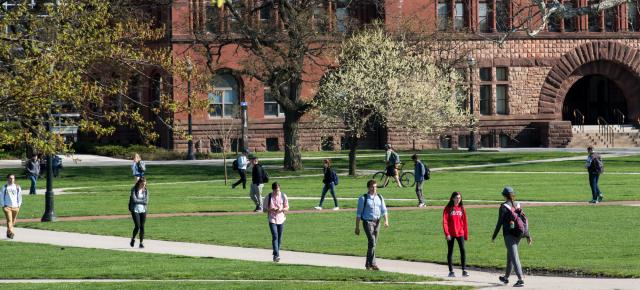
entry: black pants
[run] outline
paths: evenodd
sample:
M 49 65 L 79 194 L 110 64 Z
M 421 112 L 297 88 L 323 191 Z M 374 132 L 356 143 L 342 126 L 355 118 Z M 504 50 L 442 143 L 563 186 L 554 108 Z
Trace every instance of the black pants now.
M 240 184 L 241 182 L 244 190 L 245 188 L 246 190 L 246 170 L 242 169 L 239 169 L 238 172 L 240 176 L 240 179 L 231 186 L 234 187 L 234 188 Z
M 144 237 L 144 227 L 146 219 L 146 213 L 139 213 L 131 212 L 134 223 L 134 227 L 132 237 L 132 239 L 136 239 L 135 238 L 139 231 L 139 238 L 141 242 L 143 241 Z
M 464 271 L 465 270 L 466 262 L 466 258 L 464 244 L 464 237 L 451 237 L 451 240 L 447 240 L 448 251 L 447 256 L 448 267 L 450 272 L 454 271 L 453 270 L 453 266 L 452 262 L 454 243 L 457 239 L 460 250 L 461 262 L 462 270 Z

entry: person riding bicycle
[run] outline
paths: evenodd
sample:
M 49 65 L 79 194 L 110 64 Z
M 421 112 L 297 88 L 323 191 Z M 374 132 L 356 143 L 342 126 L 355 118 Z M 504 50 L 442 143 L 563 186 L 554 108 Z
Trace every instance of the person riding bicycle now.
M 386 169 L 385 178 L 381 186 L 381 187 L 385 187 L 388 185 L 388 181 L 389 177 L 393 177 L 396 181 L 396 185 L 401 188 L 402 185 L 399 179 L 398 169 L 400 162 L 400 158 L 398 154 L 393 149 L 391 144 L 385 144 L 386 153 L 385 157 Z

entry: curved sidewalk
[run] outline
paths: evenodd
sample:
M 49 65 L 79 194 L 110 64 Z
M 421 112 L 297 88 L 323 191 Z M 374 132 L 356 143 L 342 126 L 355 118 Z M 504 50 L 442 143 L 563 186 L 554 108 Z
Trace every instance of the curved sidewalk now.
M 263 249 L 248 248 L 153 240 L 146 240 L 144 249 L 132 248 L 128 246 L 129 238 L 95 235 L 17 228 L 14 242 L 23 242 L 47 244 L 63 246 L 139 252 L 168 254 L 195 257 L 209 257 L 266 262 L 271 262 L 271 250 Z M 498 273 L 494 273 L 478 271 L 469 271 L 471 276 L 467 278 L 447 279 L 448 270 L 446 266 L 432 263 L 414 262 L 384 259 L 378 259 L 378 264 L 384 271 L 436 277 L 446 279 L 440 284 L 447 285 L 466 285 L 486 289 L 505 289 L 501 283 L 497 283 Z M 573 278 L 542 276 L 525 276 L 526 289 L 637 289 L 640 284 L 640 279 L 623 279 Z M 287 251 L 281 251 L 282 263 L 293 264 L 363 269 L 364 257 L 345 256 Z M 0 232 L 6 231 L 5 227 L 0 227 Z M 367 242 L 363 240 L 363 248 Z

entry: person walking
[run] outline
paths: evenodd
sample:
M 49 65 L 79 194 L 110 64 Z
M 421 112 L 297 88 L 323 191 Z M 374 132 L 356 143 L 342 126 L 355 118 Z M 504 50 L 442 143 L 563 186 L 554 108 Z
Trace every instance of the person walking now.
M 385 178 L 381 187 L 385 187 L 388 185 L 388 181 L 389 177 L 393 177 L 395 179 L 397 187 L 402 187 L 402 184 L 400 182 L 398 172 L 398 167 L 400 163 L 400 159 L 398 154 L 394 151 L 391 144 L 385 144 L 386 153 L 385 157 L 386 169 Z
M 604 172 L 604 167 L 601 156 L 593 151 L 593 147 L 589 146 L 587 149 L 588 154 L 589 154 L 586 160 L 585 167 L 587 169 L 589 177 L 589 184 L 591 189 L 592 199 L 588 202 L 596 204 L 603 200 L 603 195 L 599 188 L 599 176 Z
M 318 206 L 314 207 L 318 210 L 322 210 L 322 207 L 327 191 L 330 191 L 334 202 L 334 206 L 333 210 L 339 210 L 338 202 L 336 196 L 335 191 L 335 187 L 338 183 L 338 177 L 335 171 L 331 167 L 331 162 L 328 158 L 323 161 L 323 170 L 324 174 L 323 181 L 324 186 L 323 187 L 320 201 Z
M 500 276 L 499 279 L 502 283 L 506 284 L 510 283 L 508 279 L 513 268 L 514 269 L 519 280 L 512 286 L 517 287 L 523 287 L 524 285 L 522 268 L 519 257 L 518 246 L 520 241 L 523 236 L 527 238 L 528 243 L 530 246 L 533 240 L 529 233 L 525 220 L 523 225 L 524 229 L 521 234 L 514 234 L 515 230 L 519 227 L 515 219 L 519 212 L 522 212 L 520 204 L 515 202 L 515 192 L 512 188 L 507 186 L 503 189 L 502 194 L 506 201 L 500 205 L 498 219 L 492 238 L 492 242 L 495 242 L 495 238 L 502 227 L 504 241 L 507 251 L 506 271 L 504 276 Z
M 136 182 L 142 177 L 145 175 L 146 167 L 144 162 L 138 153 L 135 153 L 133 158 L 133 162 L 131 167 L 132 169 L 133 176 L 135 177 Z
M 272 192 L 267 195 L 264 200 L 263 203 L 265 207 L 265 211 L 268 215 L 269 226 L 272 238 L 273 260 L 275 262 L 280 262 L 280 249 L 282 242 L 282 237 L 286 218 L 285 213 L 289 210 L 289 206 L 286 194 L 282 192 L 278 182 L 274 182 L 272 185 Z
M 269 181 L 267 173 L 259 162 L 258 158 L 254 156 L 250 157 L 252 168 L 252 183 L 250 189 L 250 197 L 255 204 L 254 212 L 259 212 L 263 211 L 262 199 L 261 195 L 264 184 Z
M 139 248 L 144 248 L 143 242 L 144 238 L 145 230 L 145 225 L 148 208 L 148 191 L 146 187 L 147 182 L 145 177 L 140 177 L 134 186 L 131 191 L 129 202 L 129 210 L 131 213 L 134 223 L 134 227 L 130 244 L 131 247 L 134 247 L 135 243 L 135 237 L 139 234 Z
M 22 194 L 21 187 L 15 183 L 15 174 L 7 174 L 7 182 L 2 188 L 0 192 L 2 196 L 0 199 L 0 205 L 2 208 L 6 218 L 7 230 L 6 234 L 7 238 L 12 239 L 14 238 L 14 229 L 19 211 L 22 203 Z
M 415 164 L 414 170 L 415 186 L 416 195 L 418 199 L 418 207 L 425 207 L 426 205 L 424 198 L 423 191 L 423 184 L 426 180 L 425 179 L 425 174 L 428 169 L 424 163 L 422 162 L 417 154 L 413 154 L 412 159 Z
M 461 259 L 462 275 L 464 278 L 469 276 L 466 270 L 466 257 L 464 241 L 468 240 L 468 227 L 466 211 L 463 205 L 461 194 L 457 191 L 452 193 L 449 201 L 443 211 L 443 228 L 448 247 L 447 258 L 449 273 L 448 277 L 455 277 L 455 273 L 453 271 L 453 265 L 452 261 L 454 244 L 457 241 L 459 247 Z
M 248 161 L 247 156 L 248 152 L 244 149 L 240 155 L 239 155 L 235 161 L 237 167 L 235 168 L 237 171 L 240 177 L 240 179 L 232 185 L 232 189 L 233 189 L 240 184 L 242 184 L 242 188 L 246 190 L 246 170 L 248 165 Z
M 30 179 L 31 183 L 29 194 L 31 195 L 35 195 L 36 194 L 36 190 L 37 180 L 40 173 L 40 163 L 36 154 L 35 154 L 27 161 L 26 165 L 27 177 Z
M 387 209 L 383 197 L 377 193 L 377 185 L 375 180 L 369 180 L 367 183 L 368 192 L 359 197 L 356 213 L 355 234 L 360 235 L 360 230 L 359 226 L 361 221 L 368 241 L 368 246 L 365 267 L 368 270 L 379 270 L 375 258 L 375 252 L 380 225 L 380 218 L 384 216 L 384 225 L 387 229 L 389 226 L 389 221 Z

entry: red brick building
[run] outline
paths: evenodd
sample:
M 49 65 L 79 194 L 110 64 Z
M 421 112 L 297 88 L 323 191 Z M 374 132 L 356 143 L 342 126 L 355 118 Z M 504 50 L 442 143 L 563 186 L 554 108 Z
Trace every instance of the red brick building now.
M 513 33 L 502 44 L 494 41 L 516 25 L 520 16 L 511 14 L 517 10 L 512 1 L 498 0 L 387 0 L 381 9 L 366 5 L 348 8 L 339 0 L 331 0 L 318 11 L 336 19 L 331 29 L 342 29 L 340 22 L 346 17 L 354 17 L 363 23 L 379 17 L 391 28 L 406 19 L 416 20 L 428 30 L 442 30 L 461 36 L 475 59 L 475 65 L 465 69 L 471 75 L 472 93 L 475 101 L 474 112 L 480 122 L 476 130 L 479 142 L 484 147 L 564 147 L 569 145 L 573 135 L 571 122 L 580 123 L 583 115 L 585 124 L 597 124 L 599 119 L 612 124 L 637 122 L 640 117 L 640 37 L 637 5 L 631 3 L 623 4 L 598 15 L 576 17 L 562 20 L 552 19 L 548 26 L 533 39 L 522 32 Z M 193 98 L 208 99 L 211 106 L 209 112 L 195 112 L 193 116 L 194 139 L 201 151 L 213 150 L 209 129 L 229 119 L 239 124 L 235 117 L 241 101 L 248 101 L 249 131 L 248 145 L 251 150 L 279 150 L 283 149 L 282 114 L 278 104 L 269 96 L 271 90 L 255 80 L 230 73 L 228 69 L 238 68 L 244 56 L 232 50 L 224 51 L 219 64 L 221 68 L 212 80 L 212 87 L 207 94 L 195 94 Z M 175 0 L 170 8 L 169 26 L 170 40 L 169 45 L 176 58 L 190 57 L 195 61 L 196 71 L 204 72 L 205 58 L 193 49 L 194 31 L 205 29 L 228 29 L 234 25 L 221 18 L 213 23 L 206 20 L 226 12 L 210 6 L 210 1 L 196 0 Z M 388 142 L 400 148 L 467 147 L 469 130 L 463 128 L 446 134 L 440 138 L 429 136 L 416 136 L 415 140 L 388 133 L 386 129 L 378 128 L 371 132 L 363 146 L 377 148 Z M 321 134 L 312 120 L 307 119 L 302 123 L 301 142 L 304 150 L 340 149 L 341 141 L 340 129 L 331 134 Z M 179 150 L 186 150 L 186 142 L 168 132 L 163 145 Z M 173 97 L 178 100 L 186 100 L 185 82 L 174 76 Z M 255 21 L 278 21 L 276 10 L 260 12 Z M 310 97 L 316 92 L 312 84 L 305 84 L 302 96 Z M 176 116 L 176 124 L 186 125 L 186 113 Z M 577 0 L 573 5 L 586 5 L 587 0 Z

